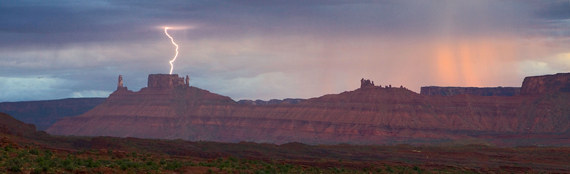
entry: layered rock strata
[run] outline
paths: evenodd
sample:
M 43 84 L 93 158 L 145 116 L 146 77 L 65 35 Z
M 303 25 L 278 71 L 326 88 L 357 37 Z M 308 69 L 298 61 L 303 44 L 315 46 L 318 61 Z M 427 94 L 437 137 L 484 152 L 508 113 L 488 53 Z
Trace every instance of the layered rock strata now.
M 242 100 L 238 101 L 238 104 L 245 105 L 275 105 L 284 103 L 291 104 L 297 104 L 307 99 L 295 99 L 287 98 L 282 100 L 276 99 L 272 99 L 268 101 L 260 100 Z
M 452 96 L 431 96 L 421 95 L 404 88 L 384 88 L 371 85 L 352 91 L 309 99 L 297 104 L 257 105 L 239 105 L 228 97 L 217 95 L 201 89 L 184 85 L 173 86 L 172 88 L 152 88 L 150 86 L 137 92 L 118 90 L 111 94 L 105 102 L 92 110 L 80 116 L 63 118 L 46 131 L 51 134 L 63 135 L 133 137 L 146 138 L 198 140 L 232 142 L 247 141 L 274 143 L 299 142 L 313 144 L 333 144 L 340 143 L 363 144 L 387 144 L 396 142 L 423 141 L 429 142 L 477 137 L 487 137 L 499 139 L 509 136 L 548 134 L 568 135 L 570 126 L 570 93 L 559 92 L 542 95 L 523 96 L 519 95 L 509 97 L 499 96 L 477 96 L 464 94 Z M 178 75 L 154 77 L 150 75 L 149 80 L 163 81 L 176 80 Z
M 452 96 L 454 95 L 465 94 L 483 96 L 512 96 L 520 94 L 520 87 L 481 87 L 483 88 L 477 87 L 446 87 L 430 86 L 425 87 L 421 87 L 420 94 L 425 95 L 431 95 Z
M 521 95 L 539 95 L 557 91 L 570 92 L 570 73 L 557 73 L 559 74 L 539 76 L 526 77 L 523 82 L 521 90 Z

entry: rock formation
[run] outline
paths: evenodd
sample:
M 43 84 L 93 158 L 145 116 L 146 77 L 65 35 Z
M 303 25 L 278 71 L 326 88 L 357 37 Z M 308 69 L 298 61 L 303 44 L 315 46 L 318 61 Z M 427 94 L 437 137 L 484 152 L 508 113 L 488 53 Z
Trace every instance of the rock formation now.
M 185 81 L 183 77 L 178 77 L 178 75 L 176 74 L 150 74 L 148 77 L 148 88 L 162 88 L 167 89 L 174 88 L 180 86 L 184 86 L 184 81 Z
M 360 88 L 375 87 L 374 82 L 368 79 L 366 79 L 362 78 L 361 81 L 361 86 Z
M 118 87 L 123 87 L 123 80 L 122 75 L 119 75 L 118 80 Z
M 186 75 L 185 85 L 188 86 L 189 86 L 189 77 L 190 76 Z
M 128 90 L 128 88 L 123 86 L 123 80 L 122 75 L 119 75 L 118 79 L 118 83 L 117 90 Z
M 477 87 L 444 87 L 430 86 L 425 87 L 421 87 L 420 94 L 425 95 L 433 95 L 450 96 L 462 94 L 465 94 L 481 96 L 510 96 L 519 95 L 520 91 L 520 87 L 485 87 L 481 88 Z
M 539 142 L 541 135 L 570 136 L 570 93 L 564 92 L 553 95 L 547 94 L 543 95 L 488 96 L 465 95 L 443 96 L 436 95 L 432 96 L 420 95 L 404 88 L 387 88 L 373 87 L 372 82 L 361 79 L 361 89 L 309 99 L 297 104 L 255 105 L 239 105 L 228 97 L 218 95 L 198 88 L 170 84 L 177 84 L 178 75 L 149 75 L 149 88 L 144 88 L 137 92 L 127 91 L 114 91 L 103 104 L 80 116 L 63 118 L 46 131 L 51 134 L 62 135 L 128 137 L 197 140 L 232 142 L 246 141 L 276 143 L 299 142 L 313 144 L 333 144 L 340 143 L 363 144 L 386 144 L 416 141 L 427 142 L 437 142 L 467 138 L 481 138 L 493 141 L 506 141 L 510 139 L 523 140 L 527 143 Z M 539 138 L 528 141 L 528 135 Z
M 523 82 L 523 85 L 521 89 L 521 95 L 538 95 L 545 94 L 551 92 L 557 91 L 570 92 L 570 73 L 557 73 L 559 74 L 550 75 L 526 77 Z

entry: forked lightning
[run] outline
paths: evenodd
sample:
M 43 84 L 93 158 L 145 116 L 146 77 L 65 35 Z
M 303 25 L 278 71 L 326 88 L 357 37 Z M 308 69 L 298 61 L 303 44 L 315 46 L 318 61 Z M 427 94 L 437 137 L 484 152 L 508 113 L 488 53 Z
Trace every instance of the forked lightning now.
M 171 64 L 170 74 L 172 74 L 173 68 L 173 63 L 176 59 L 178 55 L 178 48 L 179 48 L 177 44 L 175 43 L 173 39 L 167 32 L 167 30 L 170 28 L 166 27 L 164 31 L 165 31 L 165 33 L 171 40 L 172 44 L 176 46 L 176 50 L 175 48 L 176 53 L 174 57 L 170 62 L 169 60 L 170 66 Z

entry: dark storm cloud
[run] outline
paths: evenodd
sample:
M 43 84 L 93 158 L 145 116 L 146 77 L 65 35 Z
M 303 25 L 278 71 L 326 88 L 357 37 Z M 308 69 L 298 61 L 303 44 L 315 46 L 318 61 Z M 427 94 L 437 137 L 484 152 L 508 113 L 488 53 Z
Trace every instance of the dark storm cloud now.
M 40 45 L 44 44 L 55 45 L 60 45 L 89 42 L 119 42 L 148 39 L 148 36 L 142 37 L 153 31 L 155 26 L 160 23 L 170 23 L 172 18 L 178 17 L 175 13 L 168 11 L 155 11 L 151 10 L 147 11 L 135 7 L 127 6 L 116 6 L 105 1 L 71 1 L 63 3 L 62 1 L 4 1 L 0 6 L 0 37 L 5 40 L 1 42 L 2 46 L 10 47 L 21 46 L 24 44 Z
M 521 16 L 527 6 L 500 1 L 492 1 L 492 3 L 480 3 L 476 1 L 434 3 L 429 1 L 282 1 L 148 1 L 15 1 L 1 2 L 0 11 L 0 37 L 6 41 L 1 43 L 5 47 L 24 44 L 40 45 L 45 44 L 69 44 L 85 42 L 109 42 L 157 39 L 150 34 L 156 26 L 167 25 L 203 24 L 204 29 L 198 31 L 194 37 L 209 37 L 203 35 L 233 35 L 245 33 L 253 33 L 257 35 L 270 34 L 286 34 L 302 32 L 321 34 L 349 35 L 358 32 L 364 34 L 379 34 L 424 35 L 441 31 L 443 23 L 451 23 L 449 29 L 460 34 L 486 32 L 496 30 L 509 30 L 524 25 L 522 20 L 512 20 Z M 554 5 L 546 5 L 547 10 L 539 9 L 538 13 L 544 16 L 563 16 L 564 9 Z M 549 8 L 557 8 L 554 13 Z
M 389 73 L 395 64 L 406 65 L 410 62 L 432 62 L 428 56 L 420 53 L 433 39 L 448 38 L 452 41 L 464 39 L 523 34 L 524 36 L 553 37 L 557 39 L 554 44 L 568 41 L 568 1 L 409 1 L 289 0 L 272 1 L 260 0 L 210 0 L 188 1 L 168 0 L 164 1 L 148 0 L 92 0 L 70 1 L 0 1 L 0 78 L 6 78 L 6 87 L 17 91 L 18 85 L 9 85 L 8 81 L 23 84 L 42 78 L 50 84 L 46 91 L 57 91 L 43 98 L 63 98 L 65 93 L 85 91 L 114 91 L 114 85 L 108 85 L 116 80 L 118 74 L 122 74 L 130 89 L 137 90 L 146 85 L 146 74 L 160 72 L 169 67 L 165 62 L 172 50 L 166 39 L 160 27 L 171 26 L 194 27 L 190 30 L 169 30 L 183 47 L 180 61 L 175 68 L 180 73 L 190 74 L 201 87 L 223 91 L 230 96 L 271 97 L 272 87 L 279 88 L 278 84 L 266 85 L 263 96 L 255 94 L 259 84 L 278 83 L 281 77 L 291 84 L 312 83 L 312 78 L 321 78 L 329 76 L 332 69 L 349 73 L 373 63 L 379 64 L 368 72 L 352 73 L 348 78 L 371 74 Z M 295 73 L 307 73 L 297 80 L 287 75 Z M 304 88 L 322 92 L 313 83 Z M 239 85 L 217 85 L 218 81 L 231 82 Z M 14 95 L 0 100 L 21 100 Z M 419 52 L 415 55 L 402 56 L 410 52 Z M 302 94 L 311 97 L 319 94 Z M 354 69 L 342 69 L 344 65 Z M 346 59 L 355 59 L 345 64 Z M 339 89 L 349 90 L 340 85 Z
M 570 1 L 566 0 L 557 0 L 553 1 L 547 1 L 538 3 L 536 2 L 538 10 L 535 13 L 536 16 L 540 18 L 553 20 L 570 19 Z

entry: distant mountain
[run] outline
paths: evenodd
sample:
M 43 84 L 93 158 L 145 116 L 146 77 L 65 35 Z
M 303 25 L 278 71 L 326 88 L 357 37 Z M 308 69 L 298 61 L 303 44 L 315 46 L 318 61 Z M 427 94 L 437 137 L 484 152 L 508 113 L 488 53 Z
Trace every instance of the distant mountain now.
M 14 118 L 11 116 L 5 113 L 0 112 L 0 134 L 11 135 L 21 136 L 35 133 L 36 131 L 36 127 L 32 124 L 27 124 Z
M 38 130 L 44 130 L 48 128 L 60 118 L 80 115 L 90 110 L 105 101 L 105 98 L 70 98 L 66 99 L 55 100 L 33 101 L 11 102 L 4 102 L 0 103 L 0 112 L 3 112 L 13 116 L 13 117 L 26 123 L 34 124 Z

